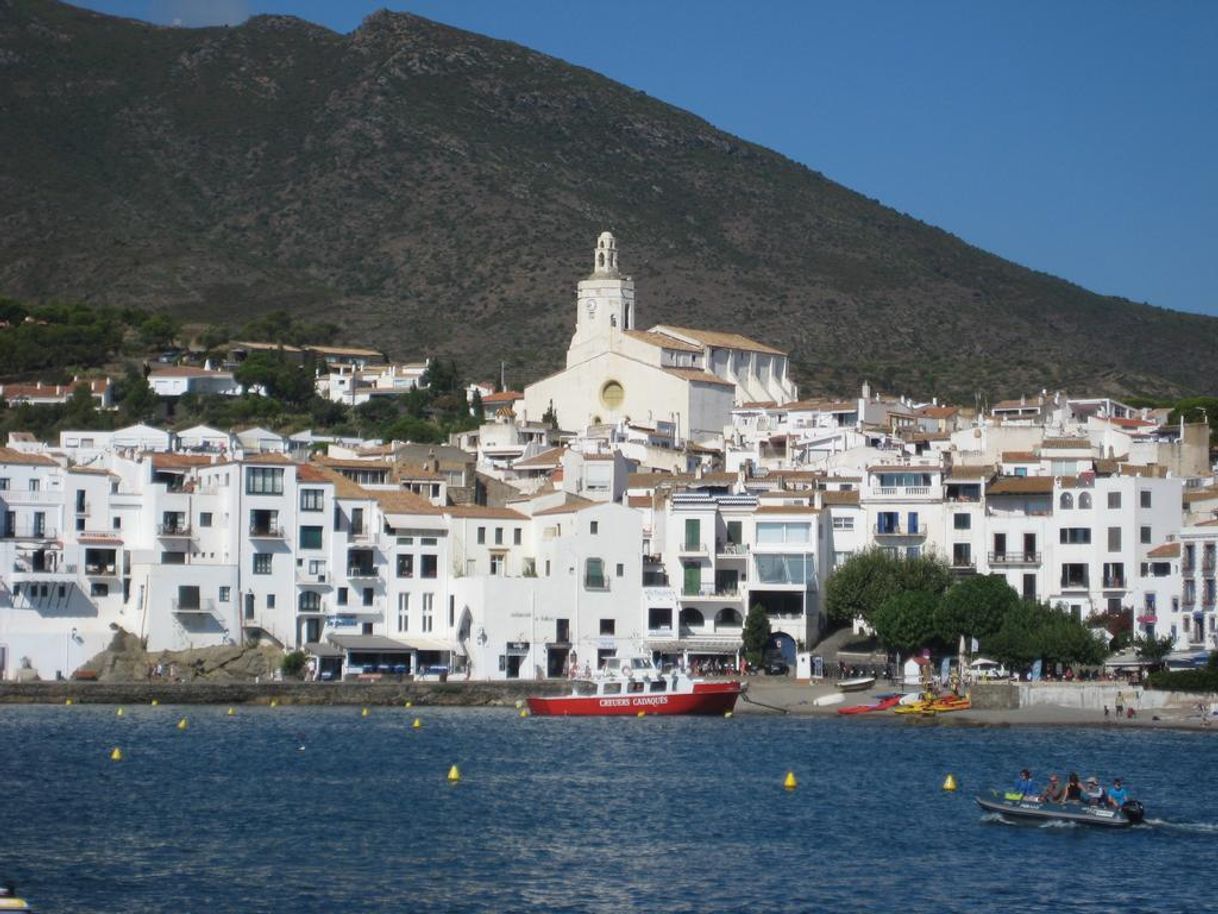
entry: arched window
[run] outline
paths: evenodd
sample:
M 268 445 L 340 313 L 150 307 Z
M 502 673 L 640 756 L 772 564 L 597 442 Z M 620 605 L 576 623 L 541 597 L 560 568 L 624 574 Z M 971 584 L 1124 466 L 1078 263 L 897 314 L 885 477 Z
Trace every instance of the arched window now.
M 694 608 L 686 608 L 681 610 L 679 618 L 679 622 L 682 627 L 695 628 L 701 628 L 705 621 L 702 612 Z
M 304 612 L 316 612 L 320 611 L 321 605 L 321 594 L 311 591 L 305 591 L 300 594 L 299 601 L 299 611 Z
M 598 266 L 604 267 L 605 263 L 605 256 L 603 252 L 599 252 L 597 256 L 598 262 Z
M 741 628 L 743 623 L 741 615 L 737 610 L 730 608 L 724 608 L 716 615 L 715 624 L 717 630 L 727 628 Z
M 1080 494 L 1078 502 L 1078 507 L 1081 509 L 1090 509 L 1092 506 L 1092 497 L 1090 493 L 1085 492 Z
M 1060 497 L 1059 505 L 1062 510 L 1068 510 L 1073 508 L 1074 506 L 1073 496 L 1067 492 L 1063 492 Z

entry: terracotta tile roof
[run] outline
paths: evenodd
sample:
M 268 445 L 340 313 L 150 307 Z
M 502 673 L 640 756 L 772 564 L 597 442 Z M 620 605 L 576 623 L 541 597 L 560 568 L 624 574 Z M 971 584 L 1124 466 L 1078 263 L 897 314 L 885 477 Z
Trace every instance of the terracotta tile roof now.
M 282 349 L 285 352 L 291 352 L 298 353 L 303 351 L 301 348 L 289 345 L 273 343 L 249 341 L 233 341 L 228 344 L 228 348 L 237 349 L 245 349 L 259 351 L 273 351 Z
M 577 496 L 569 495 L 566 502 L 561 505 L 539 511 L 534 513 L 534 517 L 538 517 L 562 514 L 568 514 L 589 508 L 599 506 L 602 502 L 597 502 Z
M 692 475 L 661 472 L 647 473 L 641 471 L 627 474 L 627 488 L 654 488 L 660 486 L 672 488 L 689 481 L 693 478 Z
M 1151 478 L 1166 478 L 1169 471 L 1168 467 L 1160 465 L 1149 465 L 1125 463 L 1120 463 L 1118 466 L 1119 474 L 1123 476 L 1139 476 Z
M 311 464 L 301 464 L 297 470 L 297 478 L 299 482 L 304 482 L 314 484 L 324 484 L 328 485 L 333 484 L 332 479 L 325 474 L 321 469 Z
M 398 480 L 427 480 L 440 481 L 446 478 L 443 474 L 419 465 L 395 464 L 393 471 L 393 477 Z
M 738 334 L 732 333 L 679 327 L 668 325 L 658 325 L 651 328 L 652 332 L 690 337 L 705 346 L 734 349 L 781 355 L 786 355 L 785 352 Z
M 406 490 L 394 490 L 390 491 L 376 490 L 368 490 L 378 503 L 385 514 L 403 514 L 436 515 L 441 514 L 442 510 L 432 504 L 427 499 Z
M 671 375 L 681 378 L 686 381 L 712 384 L 720 386 L 735 387 L 733 383 L 722 379 L 708 372 L 696 369 L 665 368 L 661 370 Z
M 1218 488 L 1209 487 L 1204 489 L 1186 490 L 1182 495 L 1184 503 L 1191 503 L 1195 501 L 1204 501 L 1214 499 L 1218 499 Z
M 744 410 L 763 409 L 777 409 L 779 405 L 774 401 L 757 401 L 744 403 L 739 406 L 734 408 L 733 412 Z
M 441 513 L 454 518 L 461 518 L 476 519 L 480 518 L 491 519 L 516 520 L 525 521 L 528 517 L 516 511 L 506 508 L 477 505 L 454 505 L 441 508 Z
M 484 405 L 488 405 L 500 403 L 513 403 L 524 398 L 523 392 L 514 391 L 508 390 L 483 396 L 482 401 Z
M 1005 463 L 1014 463 L 1039 462 L 1040 458 L 1035 453 L 1028 451 L 1009 451 L 1001 453 L 1001 461 Z
M 1045 438 L 1041 445 L 1041 450 L 1066 449 L 1091 449 L 1091 443 L 1088 438 Z
M 949 406 L 926 406 L 915 411 L 915 414 L 921 417 L 932 418 L 949 418 L 958 414 L 959 410 L 957 407 Z
M 77 466 L 68 468 L 67 472 L 72 474 L 81 475 L 108 476 L 116 476 L 119 475 L 107 469 L 99 468 Z
M 1180 555 L 1181 550 L 1179 541 L 1161 545 L 1147 552 L 1147 558 L 1174 558 Z
M 762 505 L 756 509 L 756 514 L 764 514 L 768 515 L 781 514 L 786 515 L 795 514 L 806 515 L 819 513 L 819 509 L 810 505 Z
M 642 508 L 649 508 L 653 506 L 653 502 L 651 496 L 641 495 L 643 496 L 637 496 L 632 495 L 627 497 L 626 502 L 628 507 L 639 509 Z
M 44 455 L 22 452 L 6 447 L 0 447 L 0 464 L 19 465 L 59 466 L 54 460 Z
M 312 352 L 323 355 L 341 355 L 364 356 L 376 358 L 382 358 L 382 354 L 378 350 L 356 347 L 326 346 L 315 345 L 307 345 L 304 348 Z
M 1025 408 L 1030 408 L 1039 410 L 1044 404 L 1038 400 L 1029 402 L 1022 402 L 1019 400 L 1004 400 L 996 403 L 991 407 L 991 410 Z
M 383 471 L 388 472 L 392 470 L 394 465 L 389 462 L 377 460 L 368 460 L 353 458 L 332 458 L 326 455 L 318 454 L 313 457 L 314 463 L 333 469 L 349 469 Z
M 161 470 L 179 469 L 183 470 L 195 467 L 208 466 L 212 465 L 216 459 L 213 455 L 180 453 L 176 452 L 152 452 L 150 456 L 151 464 L 154 469 Z
M 701 347 L 662 333 L 635 330 L 626 330 L 624 335 L 649 345 L 680 351 L 693 352 L 699 353 L 703 351 Z
M 234 374 L 230 371 L 208 369 L 192 366 L 169 366 L 150 371 L 149 378 L 190 377 L 221 377 L 232 378 Z
M 255 454 L 245 458 L 240 462 L 249 464 L 292 465 L 296 463 L 286 456 L 279 453 L 272 452 Z
M 545 469 L 554 467 L 560 464 L 564 448 L 556 447 L 517 461 L 512 466 L 516 469 Z
M 1029 494 L 1051 494 L 1054 487 L 1054 478 L 1049 476 L 1000 476 L 987 484 L 986 495 Z
M 991 466 L 987 465 L 979 466 L 968 466 L 958 465 L 952 467 L 948 477 L 949 481 L 959 479 L 972 479 L 972 480 L 988 478 L 996 473 L 995 469 Z
M 1119 427 L 1133 429 L 1144 429 L 1148 431 L 1158 427 L 1157 423 L 1148 420 L 1131 418 L 1125 418 L 1111 417 L 1104 420 L 1111 424 Z
M 860 496 L 857 490 L 849 491 L 825 491 L 821 493 L 822 503 L 827 506 L 836 505 L 848 506 L 853 505 L 857 506 L 860 502 Z

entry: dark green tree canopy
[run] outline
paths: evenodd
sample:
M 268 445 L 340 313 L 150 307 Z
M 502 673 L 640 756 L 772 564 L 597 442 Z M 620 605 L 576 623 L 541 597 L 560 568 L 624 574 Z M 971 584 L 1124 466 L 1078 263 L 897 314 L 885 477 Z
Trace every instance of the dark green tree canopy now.
M 959 581 L 944 594 L 938 613 L 938 634 L 949 645 L 962 636 L 984 639 L 999 631 L 1007 615 L 1018 607 L 1021 601 L 1019 595 L 1000 575 L 974 575 Z
M 889 596 L 874 614 L 871 622 L 879 639 L 887 648 L 905 653 L 911 652 L 926 645 L 936 638 L 936 616 L 939 598 L 923 590 L 908 590 Z
M 764 608 L 761 604 L 753 604 L 747 615 L 742 634 L 743 647 L 746 658 L 751 665 L 760 665 L 763 659 L 764 650 L 772 632 L 771 624 Z
M 826 587 L 826 611 L 831 621 L 843 625 L 859 617 L 870 624 L 874 614 L 887 599 L 905 591 L 920 591 L 938 598 L 954 581 L 950 567 L 942 557 L 932 554 L 911 558 L 894 555 L 875 546 L 853 556 L 832 574 Z

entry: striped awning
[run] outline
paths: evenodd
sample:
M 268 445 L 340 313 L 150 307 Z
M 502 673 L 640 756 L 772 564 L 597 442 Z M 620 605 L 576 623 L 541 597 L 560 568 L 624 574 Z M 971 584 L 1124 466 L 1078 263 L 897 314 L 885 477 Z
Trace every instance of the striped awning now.
M 735 655 L 742 647 L 742 640 L 738 638 L 700 638 L 695 637 L 684 639 L 650 639 L 645 643 L 649 650 L 665 653 L 678 653 L 719 654 Z

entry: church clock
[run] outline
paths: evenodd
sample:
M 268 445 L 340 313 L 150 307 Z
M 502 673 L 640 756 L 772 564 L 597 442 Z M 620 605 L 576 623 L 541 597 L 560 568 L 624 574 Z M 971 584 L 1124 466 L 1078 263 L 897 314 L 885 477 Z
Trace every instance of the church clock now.
M 591 317 L 595 315 L 597 308 L 597 301 L 591 298 L 586 301 L 586 308 L 587 314 Z

